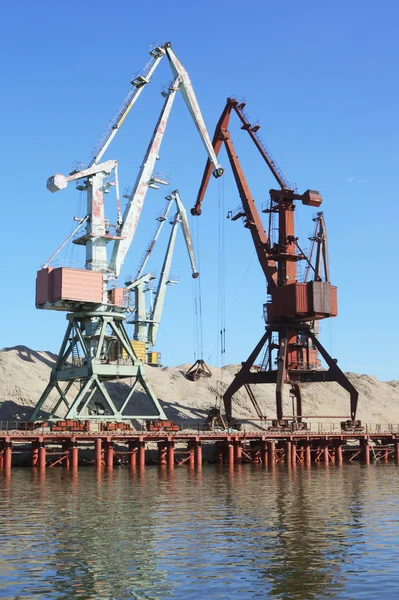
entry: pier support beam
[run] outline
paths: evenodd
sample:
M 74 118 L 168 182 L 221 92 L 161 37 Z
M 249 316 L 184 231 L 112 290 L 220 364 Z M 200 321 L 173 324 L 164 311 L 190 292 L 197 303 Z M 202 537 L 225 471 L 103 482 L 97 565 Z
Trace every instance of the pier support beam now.
M 198 439 L 195 443 L 195 462 L 197 467 L 202 466 L 202 446 L 200 441 Z
M 31 445 L 31 466 L 35 469 L 38 465 L 39 455 L 39 447 L 37 442 L 32 440 Z
M 189 458 L 188 463 L 190 467 L 194 467 L 195 465 L 195 454 L 194 449 L 189 441 L 187 449 L 189 453 Z
M 62 449 L 64 458 L 61 462 L 62 467 L 69 467 L 70 465 L 71 451 L 72 444 L 70 441 L 66 441 L 62 443 Z
M 38 465 L 40 469 L 42 469 L 46 467 L 46 448 L 44 442 L 39 442 L 39 452 Z
M 227 445 L 227 462 L 229 465 L 233 465 L 235 461 L 235 450 L 234 445 L 230 442 L 228 442 Z
M 4 449 L 4 461 L 3 463 L 4 469 L 11 469 L 12 463 L 12 442 L 8 441 L 9 442 L 5 442 Z
M 145 460 L 146 454 L 145 443 L 144 441 L 140 441 L 138 447 L 138 460 L 140 468 L 145 466 Z
M 4 467 L 4 443 L 1 443 L 0 441 L 0 469 L 3 469 Z
M 175 449 L 174 446 L 174 442 L 171 440 L 169 440 L 167 446 L 167 462 L 169 467 L 174 467 L 174 453 Z
M 309 466 L 311 465 L 311 445 L 309 440 L 308 439 L 305 443 L 305 464 Z
M 342 465 L 343 463 L 342 440 L 338 440 L 335 444 L 335 450 L 336 464 L 338 465 Z
M 323 443 L 323 456 L 324 462 L 327 466 L 329 463 L 329 444 L 328 440 L 324 440 Z
M 105 443 L 105 447 L 106 465 L 108 468 L 112 468 L 114 463 L 114 446 L 112 441 L 106 441 Z
M 362 438 L 360 442 L 361 452 L 361 459 L 364 464 L 369 465 L 370 463 L 370 450 L 368 442 L 368 439 L 364 438 Z
M 296 443 L 292 443 L 291 448 L 291 464 L 294 466 L 296 466 L 297 458 L 297 448 Z
M 284 445 L 285 451 L 285 455 L 284 460 L 286 464 L 291 464 L 291 459 L 292 445 L 291 441 L 286 441 Z
M 78 468 L 79 456 L 79 451 L 76 440 L 71 442 L 70 451 L 70 465 L 72 469 L 76 469 Z
M 161 465 L 166 465 L 167 463 L 167 452 L 166 443 L 167 442 L 163 441 L 162 442 L 158 442 L 157 446 L 158 448 L 158 464 Z
M 235 464 L 242 464 L 242 448 L 241 441 L 236 440 L 234 444 Z
M 103 466 L 102 445 L 102 439 L 100 438 L 96 438 L 95 441 L 95 467 L 99 467 Z
M 267 441 L 268 461 L 268 465 L 273 466 L 275 463 L 275 442 L 273 441 L 269 441 L 268 443 Z
M 137 447 L 133 442 L 129 442 L 129 465 L 131 468 L 135 468 L 137 464 Z
M 262 464 L 266 467 L 268 464 L 268 449 L 267 442 L 263 441 L 262 440 L 261 449 L 261 458 Z
M 394 440 L 394 459 L 396 464 L 399 464 L 399 440 Z

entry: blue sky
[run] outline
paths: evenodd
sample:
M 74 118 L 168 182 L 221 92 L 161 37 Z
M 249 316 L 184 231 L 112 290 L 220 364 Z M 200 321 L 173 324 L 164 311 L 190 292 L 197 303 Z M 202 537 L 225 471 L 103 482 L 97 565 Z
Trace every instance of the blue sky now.
M 66 323 L 64 314 L 34 309 L 35 273 L 70 232 L 79 193 L 72 187 L 54 196 L 45 190 L 47 177 L 57 172 L 67 173 L 73 161 L 86 159 L 129 87 L 130 76 L 145 64 L 149 45 L 155 40 L 171 41 L 176 53 L 189 72 L 209 131 L 213 130 L 228 95 L 246 99 L 249 115 L 261 121 L 261 133 L 289 180 L 296 181 L 299 190 L 319 189 L 324 198 L 323 208 L 328 228 L 332 282 L 339 287 L 339 316 L 322 324 L 322 340 L 344 370 L 371 374 L 384 379 L 399 379 L 397 340 L 399 329 L 396 313 L 399 297 L 396 232 L 399 214 L 396 181 L 398 157 L 398 3 L 393 1 L 302 1 L 192 2 L 182 1 L 141 3 L 118 0 L 112 4 L 104 1 L 32 2 L 26 0 L 3 7 L 2 52 L 2 138 L 3 243 L 2 347 L 23 344 L 35 349 L 58 350 Z M 224 363 L 244 361 L 263 332 L 262 305 L 265 300 L 265 284 L 247 231 L 241 223 L 222 220 L 225 234 L 226 353 Z M 199 220 L 205 359 L 214 364 L 221 361 L 217 351 L 218 255 L 218 197 L 224 198 L 225 213 L 240 203 L 224 151 L 220 158 L 227 171 L 222 184 L 212 180 Z M 194 204 L 206 156 L 181 97 L 177 97 L 163 145 L 159 168 L 172 176 L 172 186 L 178 188 L 188 209 Z M 180 285 L 168 290 L 158 347 L 166 364 L 190 363 L 193 358 L 192 308 L 192 282 L 183 240 L 179 235 L 172 271 L 181 277 Z M 165 59 L 124 125 L 105 157 L 119 159 L 122 189 L 133 183 L 161 105 L 160 88 L 172 78 Z M 267 198 L 273 179 L 237 123 L 232 124 L 232 136 L 254 196 L 260 205 Z M 133 273 L 155 226 L 154 216 L 164 207 L 164 192 L 150 191 L 134 242 L 125 265 L 124 274 Z M 298 208 L 298 233 L 303 241 L 312 230 L 312 208 Z M 150 268 L 160 271 L 160 247 Z

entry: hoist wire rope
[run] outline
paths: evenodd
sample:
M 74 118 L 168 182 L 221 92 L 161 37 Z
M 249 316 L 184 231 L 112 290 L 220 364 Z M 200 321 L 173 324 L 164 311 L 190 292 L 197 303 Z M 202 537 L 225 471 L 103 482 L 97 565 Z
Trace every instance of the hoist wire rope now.
M 198 296 L 199 325 L 199 345 L 200 357 L 203 361 L 203 327 L 202 304 L 201 276 L 195 279 L 195 283 L 197 284 Z M 201 263 L 200 244 L 199 225 L 199 221 L 197 218 L 197 255 L 198 269 L 201 274 Z
M 194 361 L 200 358 L 203 360 L 203 332 L 202 309 L 201 275 L 201 264 L 200 241 L 199 218 L 195 219 L 195 224 L 193 228 L 193 217 L 191 217 L 191 230 L 193 233 L 193 244 L 200 277 L 192 280 L 193 310 L 193 329 Z
M 198 345 L 198 322 L 197 311 L 196 298 L 195 281 L 193 278 L 192 283 L 192 297 L 193 301 L 192 306 L 192 317 L 193 339 L 193 345 L 194 363 L 197 359 Z
M 218 348 L 217 357 L 217 367 L 220 368 L 220 377 L 218 389 L 217 399 L 220 405 L 223 395 L 223 384 L 224 374 L 223 369 L 226 349 L 225 334 L 226 336 L 225 325 L 225 235 L 225 210 L 224 187 L 224 182 L 223 178 L 218 181 L 218 276 L 217 321 Z

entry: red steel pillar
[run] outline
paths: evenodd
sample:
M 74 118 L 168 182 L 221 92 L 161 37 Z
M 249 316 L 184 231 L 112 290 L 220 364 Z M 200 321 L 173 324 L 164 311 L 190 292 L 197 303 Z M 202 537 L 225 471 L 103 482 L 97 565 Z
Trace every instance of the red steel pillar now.
M 31 446 L 31 466 L 33 467 L 37 467 L 38 465 L 39 453 L 39 449 L 38 444 L 36 441 L 32 441 Z
M 167 462 L 169 467 L 174 467 L 174 443 L 172 440 L 168 440 L 167 451 Z
M 396 464 L 399 464 L 399 440 L 395 439 L 394 442 L 394 459 Z
M 307 440 L 305 444 L 305 464 L 309 466 L 310 464 L 311 466 L 311 444 L 309 440 Z
M 4 443 L 0 443 L 0 468 L 1 470 L 4 466 Z
M 145 442 L 141 440 L 139 443 L 138 450 L 139 467 L 144 467 L 145 465 L 145 454 L 146 456 Z
M 336 464 L 338 465 L 342 465 L 343 463 L 342 443 L 341 439 L 336 442 L 335 448 Z
M 106 444 L 105 448 L 106 458 L 106 465 L 108 468 L 112 468 L 114 463 L 114 449 L 113 442 L 111 441 L 107 441 Z
M 188 462 L 190 467 L 194 467 L 195 463 L 195 454 L 194 449 L 191 444 L 190 442 L 188 445 L 189 459 L 189 461 Z
M 74 439 L 71 443 L 70 452 L 70 462 L 72 469 L 76 469 L 78 468 L 79 456 L 79 450 L 77 444 L 77 443 Z
M 268 464 L 270 465 L 274 465 L 275 463 L 275 442 L 273 441 L 269 441 L 268 443 L 267 441 L 268 457 Z
M 361 458 L 363 463 L 367 465 L 371 464 L 370 463 L 370 450 L 367 438 L 362 438 L 361 441 Z
M 44 442 L 40 442 L 39 445 L 39 455 L 38 464 L 39 468 L 45 468 L 46 466 L 46 448 Z
M 285 462 L 286 464 L 290 464 L 291 462 L 291 457 L 292 445 L 291 441 L 286 441 L 284 445 L 285 445 Z
M 195 444 L 195 458 L 196 466 L 202 466 L 202 448 L 201 443 L 198 439 Z
M 242 448 L 241 441 L 237 440 L 234 445 L 235 455 L 235 463 L 238 464 L 242 464 Z
M 65 458 L 64 459 L 61 463 L 61 465 L 65 467 L 69 467 L 70 463 L 70 458 L 72 443 L 71 445 L 70 441 L 66 441 L 62 443 L 62 450 L 64 454 Z
M 102 449 L 102 439 L 100 438 L 96 438 L 95 441 L 95 466 L 100 468 L 103 464 Z
M 291 464 L 295 466 L 296 465 L 297 457 L 297 450 L 296 443 L 292 443 L 291 448 Z
M 233 465 L 234 463 L 235 455 L 234 457 L 235 453 L 234 445 L 230 442 L 228 442 L 227 445 L 227 462 L 229 465 Z
M 267 442 L 263 441 L 262 440 L 261 453 L 261 460 L 264 466 L 267 466 L 268 464 L 268 451 Z
M 134 442 L 129 442 L 129 463 L 130 467 L 135 468 L 137 464 L 137 448 Z
M 329 463 L 329 447 L 328 440 L 324 440 L 323 445 L 323 456 L 324 462 L 327 466 Z
M 5 441 L 4 452 L 4 459 L 3 463 L 4 469 L 11 469 L 12 463 L 12 443 L 11 441 L 7 441 L 6 443 Z
M 167 463 L 167 450 L 165 445 L 165 441 L 161 441 L 163 442 L 158 442 L 157 447 L 158 445 L 158 464 L 161 465 L 166 465 Z

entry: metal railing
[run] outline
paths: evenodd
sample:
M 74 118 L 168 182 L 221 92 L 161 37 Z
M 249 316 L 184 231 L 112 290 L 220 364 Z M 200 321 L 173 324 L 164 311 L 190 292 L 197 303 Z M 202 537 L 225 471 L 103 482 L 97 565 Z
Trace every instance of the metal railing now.
M 216 435 L 227 431 L 220 428 L 210 429 L 204 427 L 204 420 L 178 419 L 172 422 L 179 427 L 179 432 L 169 432 L 166 428 L 159 431 L 160 435 L 179 433 L 183 432 L 212 433 L 212 430 Z M 15 420 L 4 420 L 0 422 L 0 433 L 8 432 L 27 433 L 40 433 L 49 431 L 49 425 L 42 425 L 32 430 L 32 423 L 27 421 Z M 338 434 L 342 433 L 340 422 L 332 422 L 321 421 L 319 422 L 307 422 L 307 429 L 303 430 L 299 430 L 295 433 L 302 434 L 308 432 L 312 434 Z M 243 418 L 236 421 L 241 425 L 240 433 L 258 433 L 261 431 L 267 434 L 272 420 L 248 419 Z M 358 433 L 369 434 L 399 434 L 399 424 L 381 423 L 383 424 L 369 423 L 363 423 L 363 431 Z M 156 434 L 157 432 L 147 430 L 147 420 L 135 420 L 138 425 L 134 430 L 122 431 L 120 432 L 129 435 L 133 433 L 147 433 Z M 287 435 L 291 432 L 281 431 L 281 434 Z M 272 434 L 280 435 L 280 432 L 273 431 Z M 68 431 L 66 432 L 79 433 L 79 431 Z M 111 423 L 112 417 L 108 417 Z

